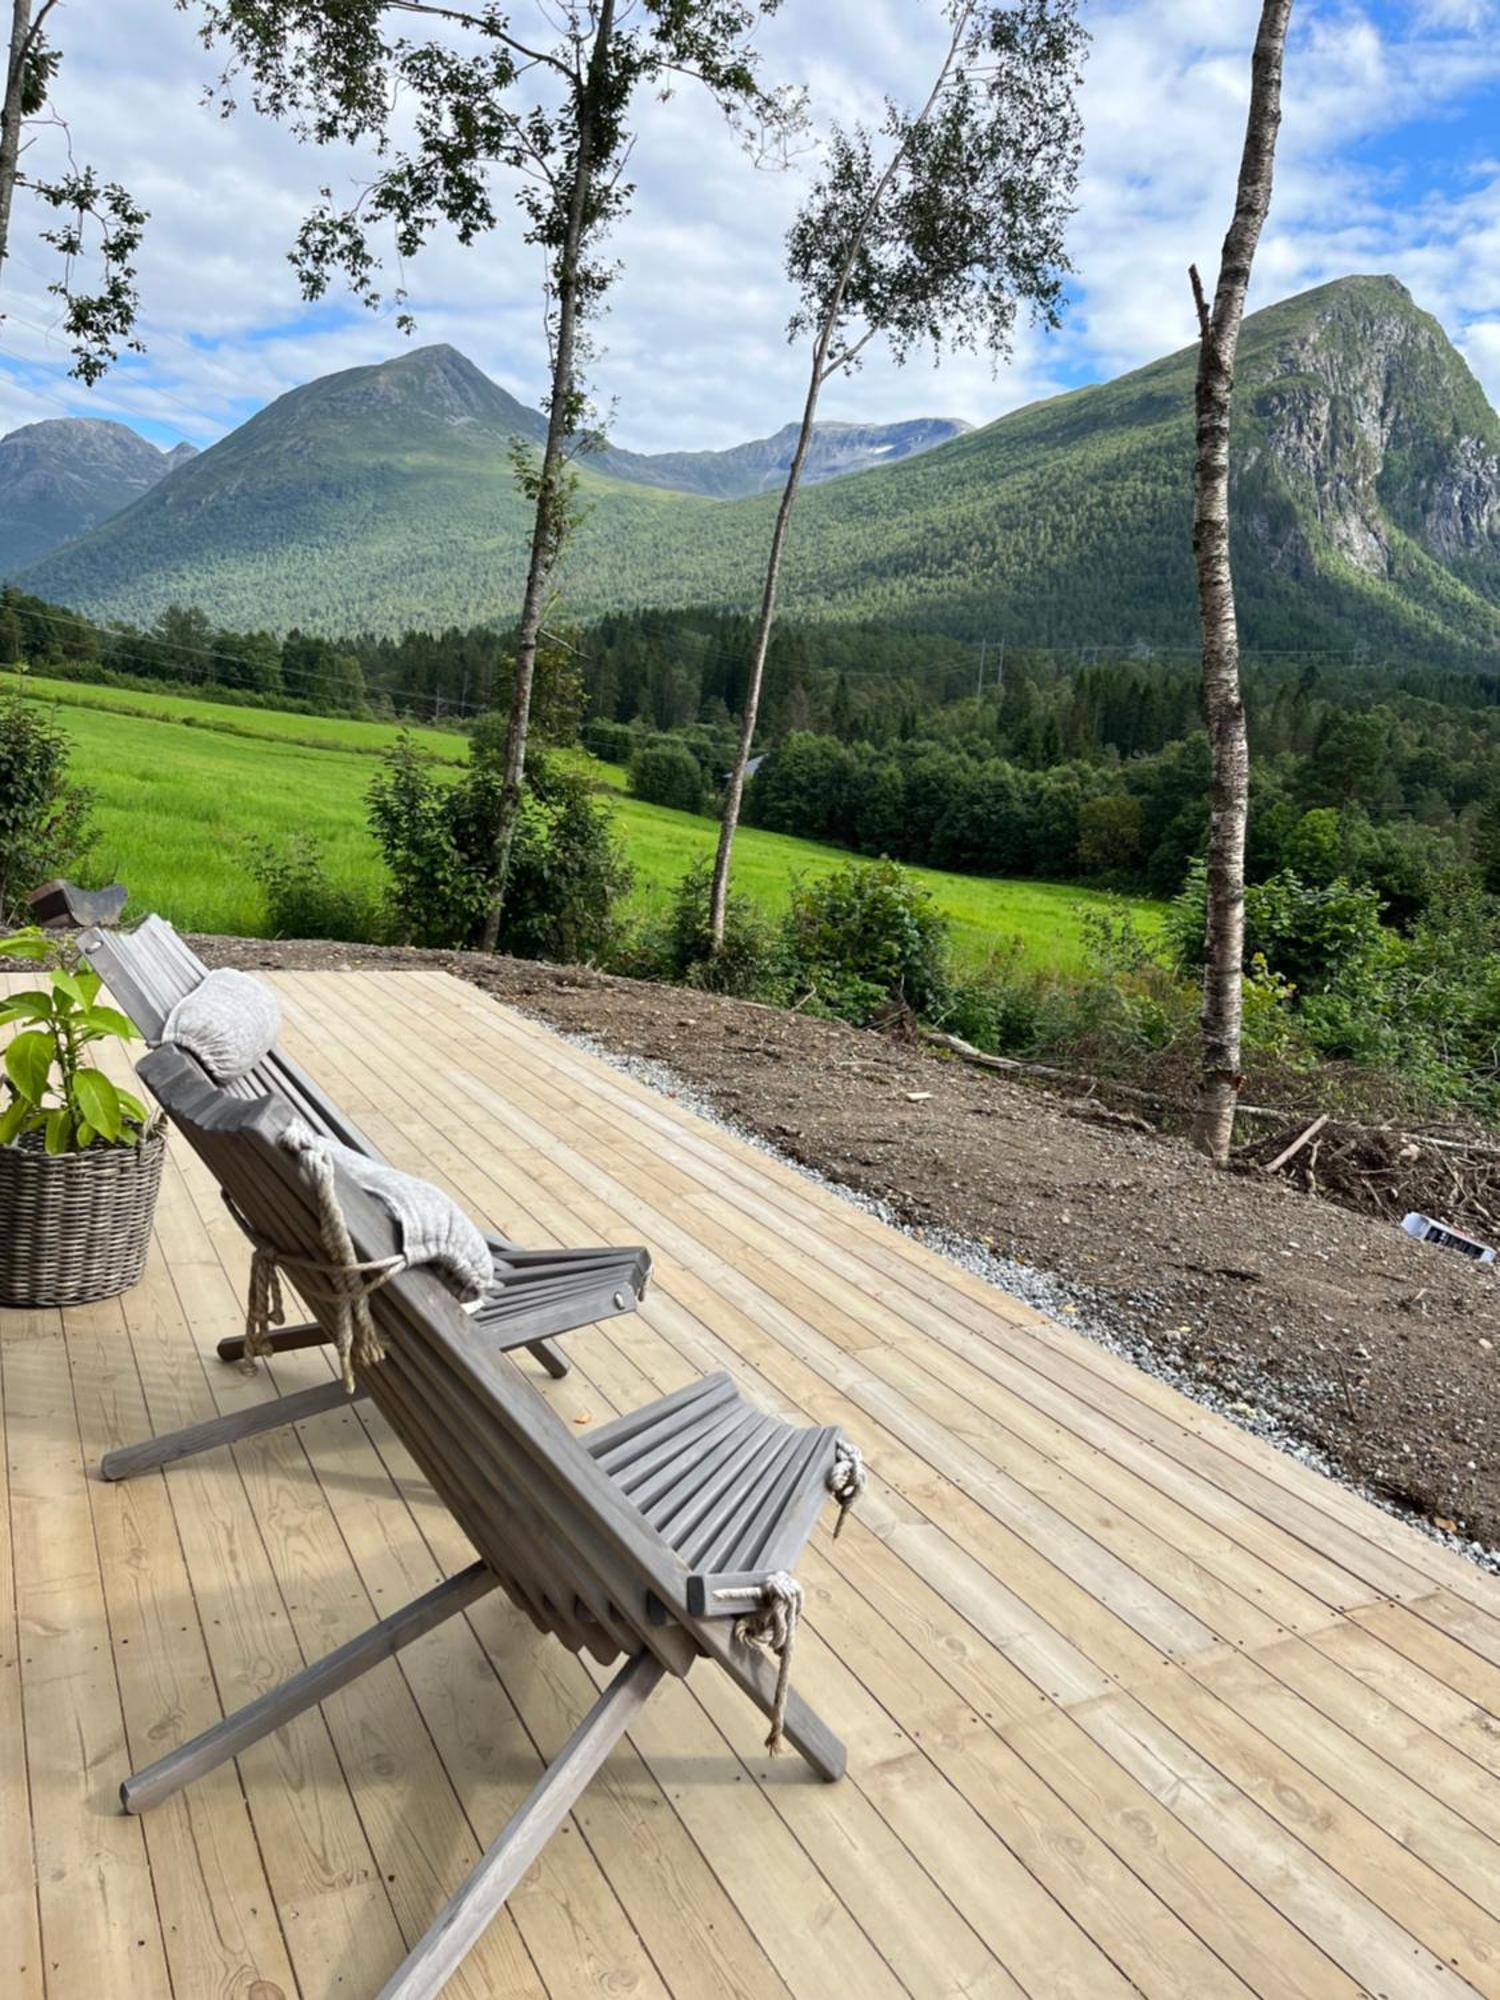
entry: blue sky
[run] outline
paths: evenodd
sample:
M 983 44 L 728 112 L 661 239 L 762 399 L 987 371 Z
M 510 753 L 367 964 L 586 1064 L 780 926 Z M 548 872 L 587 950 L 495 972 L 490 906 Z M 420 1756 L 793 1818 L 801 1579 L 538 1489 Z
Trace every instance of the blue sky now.
M 70 381 L 35 216 L 18 200 L 0 327 L 0 429 L 66 413 L 119 417 L 160 441 L 208 443 L 276 395 L 316 374 L 398 353 L 407 343 L 389 320 L 340 303 L 303 309 L 284 252 L 321 182 L 346 183 L 362 166 L 355 156 L 310 152 L 248 112 L 224 122 L 198 101 L 213 65 L 172 0 L 65 1 L 55 16 L 67 56 L 56 96 L 80 154 L 125 183 L 152 212 L 142 270 L 147 348 L 90 392 Z M 1500 403 L 1500 0 L 1297 0 L 1275 206 L 1257 270 L 1256 304 L 1353 271 L 1392 271 L 1442 320 Z M 998 372 L 971 358 L 899 370 L 883 355 L 825 397 L 824 415 L 876 419 L 951 413 L 980 423 L 1033 398 L 1134 367 L 1192 338 L 1187 262 L 1213 269 L 1232 197 L 1258 0 L 1083 0 L 1094 41 L 1085 90 L 1086 166 L 1071 248 L 1077 271 L 1066 329 L 1058 336 L 1025 331 Z M 595 376 L 619 442 L 641 450 L 725 445 L 775 429 L 797 409 L 805 362 L 783 337 L 790 301 L 779 252 L 802 180 L 752 171 L 702 103 L 685 91 L 668 105 L 646 104 L 633 169 L 639 193 L 615 245 L 622 264 Z M 877 112 L 882 92 L 908 92 L 934 59 L 941 22 L 936 0 L 787 0 L 763 41 L 769 74 L 806 82 L 822 116 Z M 509 226 L 471 251 L 440 242 L 406 273 L 421 342 L 451 340 L 514 393 L 534 402 L 543 378 L 538 262 Z

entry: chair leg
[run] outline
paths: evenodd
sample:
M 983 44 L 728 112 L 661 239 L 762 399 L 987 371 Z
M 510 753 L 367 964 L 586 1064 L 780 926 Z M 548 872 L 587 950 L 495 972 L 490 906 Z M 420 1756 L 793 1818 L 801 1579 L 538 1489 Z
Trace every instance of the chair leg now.
M 332 1382 L 203 1421 L 157 1437 L 109 1451 L 100 1462 L 99 1475 L 108 1482 L 122 1480 L 224 1444 L 235 1443 L 361 1399 L 367 1392 L 361 1389 L 350 1396 L 339 1381 Z
M 562 1379 L 570 1373 L 570 1363 L 553 1341 L 546 1338 L 527 1343 L 528 1350 L 554 1379 Z
M 277 1354 L 306 1349 L 328 1344 L 329 1336 L 315 1321 L 271 1331 L 269 1339 L 270 1352 Z M 570 1363 L 551 1339 L 544 1338 L 524 1343 L 528 1350 L 554 1379 L 563 1379 L 570 1371 Z M 225 1337 L 217 1343 L 217 1354 L 225 1362 L 235 1362 L 245 1358 L 246 1336 L 240 1334 Z
M 482 1562 L 474 1563 L 300 1673 L 124 1781 L 120 1789 L 121 1802 L 127 1813 L 138 1814 L 157 1804 L 313 1706 L 439 1624 L 460 1613 L 498 1584 L 498 1577 Z
M 704 1619 L 692 1621 L 692 1631 L 707 1654 L 717 1660 L 768 1718 L 773 1714 L 777 1670 L 765 1654 L 734 1639 L 728 1621 Z M 793 1688 L 788 1695 L 783 1722 L 783 1735 L 821 1780 L 831 1783 L 841 1779 L 847 1767 L 847 1752 L 843 1743 Z
M 445 1906 L 430 1929 L 379 1993 L 379 2000 L 427 2000 L 439 1993 L 570 1811 L 667 1670 L 653 1655 L 645 1651 L 634 1656 L 616 1675 L 525 1800 L 481 1858 L 469 1878 Z
M 328 1344 L 330 1336 L 315 1322 L 307 1322 L 270 1331 L 269 1348 L 272 1353 L 284 1353 Z M 217 1355 L 225 1361 L 238 1361 L 245 1358 L 246 1335 L 239 1334 L 222 1338 L 217 1345 Z

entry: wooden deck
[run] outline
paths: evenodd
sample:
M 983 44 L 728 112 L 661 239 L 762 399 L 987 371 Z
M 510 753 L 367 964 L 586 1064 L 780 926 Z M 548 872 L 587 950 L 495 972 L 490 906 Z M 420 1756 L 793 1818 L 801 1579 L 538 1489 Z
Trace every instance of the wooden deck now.
M 659 1272 L 643 1315 L 568 1337 L 575 1373 L 540 1389 L 580 1427 L 722 1365 L 765 1405 L 845 1426 L 871 1460 L 870 1491 L 835 1548 L 822 1528 L 801 1571 L 809 1597 L 795 1680 L 850 1744 L 850 1776 L 833 1788 L 760 1751 L 761 1719 L 708 1670 L 665 1689 L 453 1984 L 456 1995 L 709 1999 L 1177 1997 L 1500 1994 L 1500 1587 L 1394 1520 L 451 978 L 407 972 L 280 975 L 292 1049 L 386 1150 L 522 1239 L 647 1241 Z M 212 1188 L 182 1145 L 173 1146 L 149 1278 L 127 1298 L 82 1311 L 0 1314 L 8 1505 L 0 1509 L 0 1986 L 9 2000 L 373 1995 L 594 1696 L 587 1668 L 490 1599 L 142 1821 L 116 1811 L 119 1778 L 465 1563 L 468 1548 L 368 1405 L 119 1487 L 89 1476 L 105 1448 L 323 1377 L 316 1352 L 247 1374 L 211 1357 L 238 1317 L 245 1251 Z

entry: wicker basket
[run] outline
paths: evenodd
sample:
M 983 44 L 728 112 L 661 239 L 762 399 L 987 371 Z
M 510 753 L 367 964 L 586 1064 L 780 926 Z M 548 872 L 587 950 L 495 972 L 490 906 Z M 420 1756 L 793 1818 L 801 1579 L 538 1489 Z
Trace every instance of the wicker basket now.
M 0 1148 L 0 1307 L 71 1306 L 116 1295 L 138 1282 L 143 1272 L 164 1158 L 165 1128 L 159 1125 L 135 1146 L 96 1147 L 80 1153 L 48 1156 L 37 1134 Z

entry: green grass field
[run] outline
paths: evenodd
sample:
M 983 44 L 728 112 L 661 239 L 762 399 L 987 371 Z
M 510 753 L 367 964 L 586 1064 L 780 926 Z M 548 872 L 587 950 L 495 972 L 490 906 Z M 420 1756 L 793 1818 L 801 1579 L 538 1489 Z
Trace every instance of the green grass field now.
M 89 862 L 90 878 L 126 882 L 133 914 L 155 910 L 183 928 L 258 936 L 267 928 L 262 896 L 245 865 L 246 844 L 256 835 L 275 842 L 302 833 L 320 844 L 331 881 L 370 888 L 379 883 L 380 862 L 363 814 L 372 758 L 397 735 L 395 726 L 236 708 L 182 698 L 25 677 L 28 693 L 53 698 L 75 746 L 74 775 L 94 793 L 99 842 Z M 1071 969 L 1082 960 L 1084 914 L 1112 899 L 1070 885 L 984 878 L 915 869 L 952 925 L 955 945 L 963 957 L 977 959 L 998 943 L 1020 937 L 1037 967 Z M 624 772 L 584 759 L 607 791 L 637 875 L 631 901 L 641 912 L 662 907 L 685 868 L 713 851 L 717 827 L 709 820 L 636 801 L 623 791 Z M 736 842 L 735 882 L 773 913 L 785 907 L 793 880 L 825 874 L 848 859 L 839 849 L 747 827 Z M 457 739 L 441 730 L 411 732 L 438 758 L 453 760 Z M 1150 925 L 1158 906 L 1134 900 L 1129 906 Z

